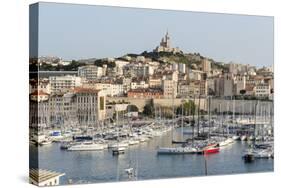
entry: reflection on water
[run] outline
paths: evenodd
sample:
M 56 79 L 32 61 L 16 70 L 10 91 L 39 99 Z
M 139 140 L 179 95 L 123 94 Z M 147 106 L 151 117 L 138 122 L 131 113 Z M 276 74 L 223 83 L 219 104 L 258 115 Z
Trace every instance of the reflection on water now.
M 56 143 L 49 146 L 39 147 L 39 167 L 65 173 L 61 180 L 61 184 L 67 184 L 69 179 L 76 183 L 90 183 L 97 182 L 120 181 L 125 181 L 129 180 L 127 175 L 124 169 L 131 167 L 137 170 L 137 180 L 179 177 L 200 176 L 205 175 L 204 155 L 157 155 L 156 146 L 171 146 L 172 134 L 168 133 L 164 136 L 155 138 L 149 142 L 130 147 L 123 155 L 113 156 L 110 150 L 98 151 L 94 151 L 72 152 L 64 150 L 60 150 L 60 145 Z M 238 173 L 257 172 L 273 171 L 273 159 L 260 159 L 252 163 L 246 165 L 242 159 L 242 154 L 247 146 L 246 142 L 238 142 L 221 150 L 219 154 L 206 155 L 208 175 L 217 175 Z M 181 138 L 179 130 L 174 134 L 174 138 L 178 140 Z M 36 149 L 31 146 L 31 157 L 36 154 Z

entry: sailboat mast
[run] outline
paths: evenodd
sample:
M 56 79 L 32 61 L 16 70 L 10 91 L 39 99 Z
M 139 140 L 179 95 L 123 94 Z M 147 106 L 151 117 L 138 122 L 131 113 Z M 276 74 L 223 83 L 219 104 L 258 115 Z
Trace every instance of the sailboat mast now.
M 182 113 L 181 116 L 182 114 L 181 119 L 181 141 L 183 141 L 183 111 L 184 107 L 183 109 L 184 104 L 184 100 L 182 98 L 182 111 L 181 109 Z
M 255 114 L 254 119 L 254 138 L 256 138 L 256 124 L 257 116 L 256 118 L 257 114 L 257 111 L 258 101 L 256 101 L 255 106 L 255 112 L 254 116 Z M 255 140 L 257 139 L 254 139 L 253 145 L 255 145 Z
M 211 126 L 210 123 L 210 112 L 211 100 L 211 96 L 209 96 L 208 99 L 209 99 L 208 102 L 208 127 L 209 125 L 208 129 L 209 127 L 208 139 L 210 139 Z
M 199 137 L 200 123 L 200 100 L 201 102 L 200 98 L 201 96 L 199 93 L 199 97 L 198 108 L 198 112 L 197 125 L 197 136 Z

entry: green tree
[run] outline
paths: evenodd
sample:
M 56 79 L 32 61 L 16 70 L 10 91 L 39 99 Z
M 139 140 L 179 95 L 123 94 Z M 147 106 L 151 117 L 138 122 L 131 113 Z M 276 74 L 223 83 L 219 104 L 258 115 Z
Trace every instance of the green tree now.
M 151 102 L 147 104 L 144 106 L 143 114 L 147 116 L 152 117 L 154 114 L 154 106 L 153 102 Z
M 177 107 L 176 112 L 179 116 L 180 115 L 182 114 L 182 108 L 183 110 L 183 114 L 191 115 L 196 112 L 195 111 L 196 106 L 194 102 L 193 101 L 189 101 L 187 102 L 186 102 Z
M 247 90 L 243 89 L 241 91 L 240 89 L 240 94 L 243 95 L 247 92 L 245 91 Z

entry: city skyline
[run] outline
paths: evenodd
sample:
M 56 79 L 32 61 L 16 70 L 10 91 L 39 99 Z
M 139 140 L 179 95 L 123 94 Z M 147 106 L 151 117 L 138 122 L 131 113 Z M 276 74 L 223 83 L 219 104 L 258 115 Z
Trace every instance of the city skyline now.
M 89 5 L 39 3 L 40 8 L 39 17 L 39 56 L 58 56 L 68 60 L 75 59 L 119 57 L 128 53 L 141 53 L 144 51 L 152 51 L 159 43 L 168 28 L 171 38 L 173 47 L 178 47 L 186 53 L 199 53 L 204 56 L 226 63 L 232 61 L 236 63 L 249 64 L 259 66 L 273 66 L 273 17 L 237 15 L 181 11 L 161 10 L 157 10 L 134 8 L 109 7 L 105 6 L 100 7 Z M 52 10 L 52 14 L 49 14 L 49 10 Z M 184 25 L 184 32 L 182 29 Z

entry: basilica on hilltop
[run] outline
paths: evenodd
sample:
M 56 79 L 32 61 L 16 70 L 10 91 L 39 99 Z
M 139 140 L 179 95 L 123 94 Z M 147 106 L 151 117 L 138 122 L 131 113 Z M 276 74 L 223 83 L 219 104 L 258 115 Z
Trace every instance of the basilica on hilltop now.
M 177 47 L 175 48 L 171 47 L 171 41 L 168 31 L 167 31 L 165 35 L 161 40 L 160 45 L 155 48 L 154 51 L 155 52 L 168 52 L 177 53 L 181 53 L 181 50 Z

